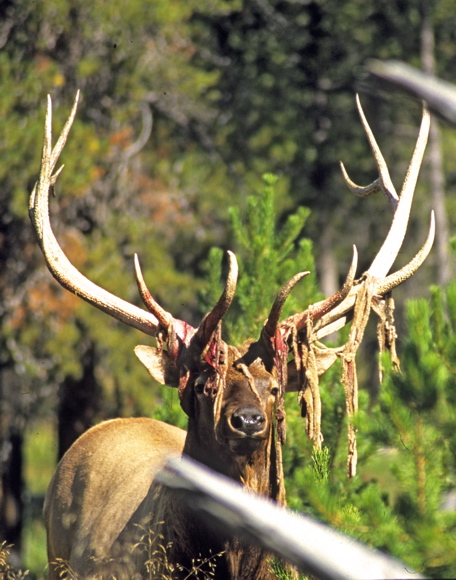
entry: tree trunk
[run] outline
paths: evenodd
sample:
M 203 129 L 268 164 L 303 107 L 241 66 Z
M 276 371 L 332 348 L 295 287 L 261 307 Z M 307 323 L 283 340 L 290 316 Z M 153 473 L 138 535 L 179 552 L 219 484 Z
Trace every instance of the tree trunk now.
M 0 542 L 4 541 L 14 547 L 11 549 L 12 563 L 16 566 L 20 565 L 21 538 L 23 521 L 23 433 L 24 419 L 17 413 L 18 407 L 17 397 L 20 397 L 20 385 L 17 375 L 11 367 L 7 367 L 0 370 Z
M 449 234 L 448 221 L 445 203 L 445 194 L 444 190 L 445 184 L 440 129 L 437 120 L 434 116 L 431 120 L 428 155 L 430 170 L 430 183 L 432 195 L 432 204 L 435 212 L 436 224 L 437 274 L 437 282 L 441 285 L 447 284 L 451 278 L 451 271 L 449 253 Z M 436 74 L 434 51 L 434 32 L 431 20 L 431 8 L 429 0 L 422 0 L 421 56 L 424 71 L 432 75 Z
M 339 288 L 339 281 L 337 263 L 334 254 L 334 226 L 328 222 L 324 227 L 323 235 L 319 238 L 320 250 L 320 254 L 318 266 L 318 270 L 320 275 L 320 286 L 321 290 L 325 296 L 330 296 L 336 292 Z
M 60 399 L 58 410 L 58 459 L 60 460 L 63 455 L 79 436 L 92 426 L 100 407 L 100 389 L 95 378 L 95 357 L 94 346 L 90 344 L 83 356 L 83 376 L 77 380 L 69 378 L 65 380 L 61 388 Z

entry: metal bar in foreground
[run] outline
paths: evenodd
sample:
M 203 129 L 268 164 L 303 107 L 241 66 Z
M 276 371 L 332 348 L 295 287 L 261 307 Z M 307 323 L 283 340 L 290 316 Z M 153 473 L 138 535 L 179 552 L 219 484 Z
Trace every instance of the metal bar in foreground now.
M 387 61 L 369 60 L 366 65 L 367 70 L 375 77 L 381 79 L 390 85 L 397 87 L 417 98 L 424 100 L 428 103 L 429 109 L 450 123 L 456 126 L 456 86 L 446 81 L 437 78 L 407 64 L 399 61 Z
M 325 580 L 367 580 L 418 579 L 423 578 L 408 568 L 405 564 L 377 550 L 370 548 L 355 540 L 308 516 L 297 514 L 247 490 L 231 480 L 187 458 L 171 460 L 156 478 L 163 484 L 175 490 L 182 501 L 218 527 L 233 534 L 238 535 L 275 553 L 304 571 Z

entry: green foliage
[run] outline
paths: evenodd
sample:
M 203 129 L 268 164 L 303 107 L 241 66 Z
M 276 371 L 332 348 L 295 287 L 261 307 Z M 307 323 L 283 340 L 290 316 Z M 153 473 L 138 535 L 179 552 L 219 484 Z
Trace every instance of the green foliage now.
M 26 523 L 24 528 L 22 561 L 24 567 L 32 573 L 35 580 L 43 580 L 48 577 L 46 569 L 47 565 L 46 536 L 46 532 L 43 517 L 27 517 Z
M 456 412 L 452 397 L 454 380 L 450 366 L 455 362 L 452 346 L 455 340 L 454 329 L 449 321 L 454 320 L 456 303 L 452 300 L 455 291 L 454 283 L 444 290 L 433 288 L 431 301 L 412 300 L 407 303 L 407 323 L 409 332 L 401 353 L 402 372 L 398 375 L 389 369 L 382 389 L 377 419 L 378 428 L 383 438 L 392 447 L 397 450 L 392 470 L 399 483 L 399 491 L 393 507 L 397 520 L 410 540 L 410 548 L 407 552 L 407 559 L 416 566 L 423 565 L 430 577 L 452 577 L 455 573 L 455 542 L 448 542 L 446 537 L 451 536 L 456 520 L 454 512 L 443 511 L 442 506 L 446 493 L 454 489 L 456 469 L 453 436 L 456 425 Z
M 439 401 L 439 393 L 444 392 L 448 378 L 448 372 L 442 364 L 433 344 L 431 329 L 429 322 L 430 318 L 430 305 L 425 299 L 408 301 L 406 314 L 408 322 L 409 336 L 402 350 L 401 359 L 401 365 L 403 373 L 390 373 L 391 387 L 390 397 L 392 408 L 394 405 L 393 401 L 399 400 L 408 408 L 416 409 L 420 413 L 435 411 Z
M 171 312 L 192 322 L 197 319 L 198 261 L 215 238 L 224 241 L 220 225 L 231 189 L 224 165 L 218 158 L 208 160 L 207 147 L 200 146 L 208 123 L 212 122 L 214 111 L 207 96 L 218 75 L 194 66 L 191 22 L 194 12 L 223 14 L 225 2 L 145 2 L 116 0 L 98 5 L 84 0 L 76 3 L 14 0 L 0 4 L 0 75 L 3 83 L 0 98 L 0 242 L 3 258 L 0 262 L 0 336 L 1 370 L 14 378 L 13 385 L 1 375 L 2 417 L 0 439 L 7 442 L 10 428 L 20 429 L 34 417 L 54 417 L 59 399 L 77 379 L 79 390 L 90 389 L 81 379 L 89 373 L 100 394 L 99 407 L 92 409 L 91 421 L 119 415 L 152 415 L 155 410 L 182 425 L 178 403 L 171 392 L 154 383 L 132 353 L 135 345 L 144 339 L 59 288 L 46 269 L 27 215 L 28 197 L 39 171 L 46 93 L 52 95 L 54 136 L 59 133 L 77 89 L 82 89 L 79 110 L 60 162 L 66 166 L 56 185 L 56 199 L 51 199 L 52 228 L 70 260 L 93 281 L 128 301 L 140 304 L 133 271 L 133 252 L 140 252 L 145 276 L 154 294 Z M 28 560 L 37 562 L 32 542 L 34 531 L 23 537 Z M 26 457 L 27 480 L 36 467 L 28 445 Z M 55 461 L 56 442 L 39 439 Z M 50 473 L 44 465 L 34 483 L 41 486 Z M 149 111 L 153 119 L 152 137 L 146 132 Z M 86 368 L 87 353 L 93 353 L 93 369 Z M 200 222 L 200 212 L 207 216 L 203 227 Z M 0 520 L 5 503 L 0 497 Z
M 0 238 L 6 259 L 0 263 L 1 331 L 2 365 L 19 374 L 23 387 L 33 393 L 32 400 L 17 410 L 20 415 L 47 413 L 50 407 L 49 384 L 54 393 L 70 379 L 84 376 L 84 353 L 91 348 L 95 353 L 95 376 L 103 394 L 101 416 L 150 414 L 160 400 L 158 387 L 153 385 L 131 351 L 139 339 L 129 330 L 101 315 L 58 288 L 43 268 L 43 262 L 27 217 L 28 197 L 38 173 L 46 93 L 52 94 L 54 135 L 60 131 L 77 88 L 82 89 L 79 110 L 62 158 L 65 168 L 56 186 L 57 200 L 51 200 L 52 221 L 59 240 L 71 261 L 93 281 L 130 301 L 139 303 L 132 265 L 134 251 L 140 252 L 146 277 L 156 297 L 177 316 L 196 319 L 198 284 L 195 264 L 216 235 L 227 194 L 226 172 L 220 163 L 210 163 L 190 134 L 190 125 L 198 132 L 212 119 L 213 111 L 202 98 L 216 81 L 217 73 L 195 67 L 191 57 L 195 49 L 190 35 L 193 12 L 222 14 L 227 8 L 223 2 L 179 2 L 171 7 L 168 0 L 150 3 L 116 1 L 98 6 L 85 0 L 72 5 L 62 1 L 53 2 L 15 0 L 0 9 L 0 20 L 5 22 L 0 63 L 3 90 L 0 96 L 0 119 L 2 164 L 0 168 L 1 210 Z M 133 157 L 131 147 L 138 144 L 147 121 L 147 110 L 152 112 L 154 124 L 153 138 L 147 144 L 148 133 Z M 207 202 L 207 191 L 202 187 L 203 200 L 195 202 L 197 186 L 203 183 L 214 196 L 214 202 Z M 208 216 L 203 229 L 198 225 L 201 206 Z
M 270 561 L 269 565 L 271 570 L 275 575 L 278 580 L 293 580 L 294 577 L 289 570 L 285 567 L 283 563 L 279 560 L 274 559 Z
M 419 55 L 419 35 L 411 33 L 405 38 L 400 31 L 409 28 L 411 20 L 418 26 L 420 15 L 417 6 L 400 6 L 396 3 L 360 2 L 356 0 L 345 1 L 342 5 L 320 1 L 305 3 L 270 1 L 267 8 L 251 0 L 245 0 L 240 7 L 234 7 L 229 15 L 217 14 L 210 18 L 208 27 L 200 27 L 201 42 L 220 58 L 229 59 L 236 65 L 220 69 L 219 91 L 221 107 L 232 114 L 221 117 L 218 129 L 226 135 L 225 155 L 259 174 L 269 169 L 289 176 L 293 198 L 313 208 L 318 207 L 324 218 L 314 217 L 320 224 L 329 219 L 336 220 L 334 208 L 351 202 L 340 197 L 340 179 L 337 165 L 339 160 L 353 157 L 357 170 L 366 173 L 370 167 L 360 127 L 355 121 L 352 94 L 354 87 L 353 71 L 369 57 L 410 59 Z M 214 68 L 215 58 L 202 63 L 208 68 Z M 401 115 L 409 115 L 403 108 Z M 383 106 L 376 100 L 375 107 Z
M 314 449 L 312 453 L 313 468 L 315 475 L 315 479 L 325 483 L 328 480 L 330 472 L 330 453 L 328 447 L 325 446 L 320 449 Z
M 235 302 L 224 319 L 230 342 L 239 343 L 259 335 L 279 288 L 297 272 L 296 268 L 314 270 L 311 241 L 302 237 L 302 231 L 309 215 L 309 209 L 301 207 L 281 221 L 277 218 L 276 205 L 276 192 L 279 185 L 277 177 L 267 173 L 263 177 L 263 187 L 246 199 L 246 209 L 243 213 L 236 207 L 229 207 L 240 270 Z M 290 474 L 302 458 L 302 437 L 304 430 L 301 417 L 297 416 L 297 405 L 288 400 L 287 409 L 287 425 L 292 438 L 298 434 L 292 445 L 287 444 L 284 450 L 286 469 Z M 312 302 L 317 301 L 320 297 L 316 290 L 315 275 L 306 277 L 300 288 L 296 288 L 288 299 L 284 310 L 283 317 L 304 309 Z M 201 298 L 207 306 L 216 302 L 220 292 L 220 275 L 223 253 L 219 248 L 212 248 L 206 266 L 208 274 L 208 289 Z M 329 451 L 325 447 L 321 452 L 313 454 L 315 470 L 320 480 L 324 480 L 329 474 Z M 289 579 L 289 574 L 277 560 L 270 564 L 278 578 Z M 309 444 L 307 452 L 311 449 Z
M 151 411 L 151 415 L 156 419 L 161 420 L 186 430 L 187 428 L 188 418 L 181 407 L 177 389 L 165 388 L 164 387 L 161 396 L 161 400 L 159 405 L 155 405 L 155 408 Z
M 317 453 L 304 438 L 304 426 L 295 401 L 286 400 L 288 433 L 283 455 L 289 506 L 308 513 L 369 544 L 403 559 L 408 565 L 432 577 L 452 577 L 455 572 L 455 544 L 450 540 L 456 521 L 455 513 L 442 511 L 443 494 L 455 485 L 454 434 L 456 430 L 456 417 L 453 385 L 456 365 L 456 346 L 454 330 L 456 319 L 456 283 L 444 290 L 433 288 L 431 302 L 423 299 L 408 301 L 406 309 L 408 333 L 400 351 L 402 371 L 394 372 L 387 357 L 383 362 L 386 377 L 377 401 L 371 399 L 367 391 L 361 390 L 355 424 L 358 430 L 359 475 L 351 480 L 345 476 L 346 447 L 345 436 L 346 423 L 344 393 L 339 381 L 340 369 L 336 366 L 329 371 L 322 384 L 323 430 L 326 445 Z M 290 217 L 284 228 L 278 228 L 274 208 L 275 178 L 266 175 L 264 187 L 246 201 L 247 210 L 243 215 L 237 210 L 231 210 L 234 233 L 239 245 L 241 276 L 238 287 L 236 322 L 228 318 L 231 337 L 256 336 L 269 308 L 267 296 L 274 296 L 273 281 L 277 287 L 289 275 L 288 264 L 305 263 L 296 257 L 303 245 L 296 242 L 308 213 L 299 212 Z M 219 291 L 220 251 L 212 251 L 209 261 L 214 298 Z
M 258 334 L 279 287 L 299 270 L 312 270 L 288 299 L 284 316 L 318 300 L 311 242 L 300 237 L 303 224 L 315 242 L 319 259 L 329 245 L 342 271 L 353 241 L 364 257 L 372 254 L 371 238 L 379 239 L 384 199 L 365 201 L 344 194 L 337 161 L 343 159 L 356 182 L 366 183 L 374 180 L 373 161 L 354 108 L 353 91 L 365 85 L 360 67 L 368 57 L 399 58 L 419 65 L 420 8 L 412 3 L 347 0 L 342 3 L 220 0 L 79 2 L 12 0 L 1 5 L 0 96 L 0 245 L 4 258 L 0 263 L 0 345 L 2 369 L 14 372 L 21 385 L 20 403 L 3 392 L 14 424 L 24 424 L 31 415 L 51 416 L 59 391 L 69 379 L 84 376 L 84 354 L 92 347 L 95 353 L 95 378 L 104 399 L 99 416 L 148 414 L 184 425 L 175 391 L 155 385 L 133 355 L 133 346 L 145 339 L 57 288 L 45 269 L 27 217 L 27 198 L 38 173 L 46 92 L 53 96 L 55 131 L 62 126 L 77 87 L 82 91 L 82 102 L 62 159 L 66 167 L 58 183 L 51 214 L 56 233 L 74 264 L 94 281 L 126 299 L 139 304 L 132 266 L 132 253 L 139 251 L 149 288 L 168 311 L 197 325 L 201 316 L 196 298 L 202 288 L 202 270 L 208 271 L 212 288 L 204 294 L 205 305 L 213 305 L 220 292 L 221 249 L 211 251 L 205 269 L 202 264 L 211 246 L 229 247 L 227 204 L 241 208 L 230 212 L 241 269 L 238 298 L 226 319 L 231 340 L 240 342 Z M 314 475 L 311 446 L 304 439 L 304 426 L 292 394 L 287 402 L 288 440 L 284 455 L 291 505 L 311 512 L 419 565 L 417 553 L 427 554 L 433 574 L 449 575 L 451 515 L 438 513 L 427 530 L 422 522 L 431 517 L 444 488 L 453 485 L 455 466 L 456 286 L 432 290 L 431 304 L 420 302 L 408 307 L 410 337 L 401 349 L 403 375 L 389 374 L 378 405 L 362 392 L 358 419 L 360 466 L 390 473 L 389 490 L 361 479 L 345 481 L 345 402 L 337 365 L 330 369 L 322 384 L 323 432 L 330 457 L 316 457 L 320 479 Z M 394 183 L 402 179 L 420 113 L 409 101 L 377 92 L 361 96 L 386 158 L 396 160 L 391 172 Z M 432 6 L 439 73 L 454 82 L 454 28 L 450 0 L 440 0 Z M 146 124 L 146 110 L 152 111 L 153 129 L 149 140 L 131 156 Z M 388 463 L 397 461 L 393 476 L 389 467 L 379 468 L 379 446 L 389 446 Z M 280 181 L 268 175 L 261 190 L 252 197 L 245 194 L 257 188 L 257 176 L 268 170 L 280 175 Z M 444 131 L 444 150 L 454 150 L 454 131 Z M 427 467 L 425 482 L 418 483 L 417 454 Z M 446 168 L 449 189 L 456 181 L 449 155 Z M 418 186 L 418 202 L 426 206 L 429 197 Z M 411 223 L 414 233 L 421 229 L 422 218 Z M 309 218 L 307 209 L 291 209 L 304 203 L 314 210 Z M 454 201 L 448 199 L 450 219 Z M 412 524 L 404 525 L 408 511 Z
M 255 195 L 248 196 L 245 213 L 234 207 L 230 208 L 233 231 L 239 250 L 237 254 L 240 270 L 236 301 L 226 317 L 230 340 L 239 343 L 249 338 L 258 336 L 280 287 L 297 272 L 296 268 L 314 270 L 310 239 L 299 238 L 310 212 L 305 208 L 300 208 L 284 220 L 283 225 L 276 223 L 275 204 L 275 190 L 277 178 L 269 173 L 263 177 L 264 185 Z M 295 290 L 288 300 L 284 310 L 284 316 L 299 310 L 304 310 L 316 296 L 315 275 L 311 275 Z M 213 302 L 219 291 L 219 284 L 221 252 L 212 249 L 207 266 L 210 278 L 209 291 L 204 298 L 206 303 Z
M 24 473 L 27 489 L 30 494 L 37 496 L 44 495 L 55 467 L 56 450 L 55 429 L 55 425 L 43 420 L 35 420 L 29 424 L 26 433 L 24 452 L 24 460 L 26 468 Z

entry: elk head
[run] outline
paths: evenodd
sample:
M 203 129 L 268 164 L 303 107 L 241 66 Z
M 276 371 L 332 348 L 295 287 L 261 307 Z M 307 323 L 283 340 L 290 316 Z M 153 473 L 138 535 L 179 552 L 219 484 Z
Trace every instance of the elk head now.
M 307 433 L 317 447 L 321 444 L 319 377 L 338 358 L 342 360 L 344 384 L 350 421 L 348 473 L 354 475 L 356 467 L 356 439 L 352 420 L 357 408 L 357 387 L 355 358 L 371 309 L 379 315 L 379 347 L 390 351 L 397 362 L 391 290 L 412 275 L 427 257 L 433 243 L 434 220 L 432 215 L 428 237 L 423 247 L 409 264 L 394 274 L 389 274 L 405 235 L 415 186 L 429 130 L 429 113 L 424 109 L 419 137 L 400 196 L 396 193 L 383 158 L 357 100 L 359 112 L 379 169 L 379 178 L 367 188 L 360 188 L 351 182 L 342 167 L 348 185 L 355 194 L 365 196 L 380 190 L 385 194 L 394 211 L 393 221 L 385 241 L 369 269 L 355 281 L 357 255 L 355 247 L 352 263 L 344 287 L 332 296 L 282 321 L 280 317 L 286 299 L 294 286 L 307 272 L 298 273 L 280 289 L 258 340 L 248 342 L 237 348 L 226 344 L 222 338 L 222 320 L 234 297 L 238 270 L 235 255 L 229 252 L 229 272 L 223 293 L 215 306 L 196 328 L 172 316 L 155 301 L 144 282 L 137 256 L 134 260 L 139 291 L 148 311 L 136 307 L 94 284 L 73 267 L 62 251 L 52 231 L 49 218 L 49 195 L 61 170 L 54 171 L 76 113 L 77 96 L 70 115 L 54 148 L 51 129 L 52 111 L 50 97 L 46 116 L 44 144 L 39 180 L 31 195 L 30 216 L 49 269 L 62 286 L 108 314 L 148 335 L 156 337 L 157 347 L 138 346 L 135 352 L 152 376 L 161 383 L 177 388 L 182 406 L 189 417 L 189 431 L 201 441 L 188 440 L 188 447 L 194 456 L 211 444 L 211 452 L 203 460 L 208 465 L 217 454 L 243 464 L 263 446 L 267 445 L 277 458 L 277 476 L 281 470 L 280 447 L 285 438 L 285 416 L 283 401 L 285 390 L 297 391 L 306 419 Z M 348 343 L 330 350 L 318 341 L 351 321 Z M 192 422 L 198 422 L 198 430 L 191 430 Z

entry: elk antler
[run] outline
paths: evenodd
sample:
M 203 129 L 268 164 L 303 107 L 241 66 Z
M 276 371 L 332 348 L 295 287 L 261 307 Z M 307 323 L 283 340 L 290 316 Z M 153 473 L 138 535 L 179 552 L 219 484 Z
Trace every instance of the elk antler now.
M 342 288 L 326 299 L 312 305 L 305 311 L 291 316 L 281 323 L 284 333 L 289 326 L 295 327 L 298 332 L 305 328 L 310 320 L 312 325 L 326 314 L 330 312 L 343 301 L 348 295 L 353 285 L 357 267 L 358 255 L 356 246 L 353 246 L 353 255 L 351 264 L 344 284 Z
M 365 187 L 357 186 L 349 177 L 342 162 L 340 164 L 345 180 L 350 190 L 358 197 L 366 197 L 381 190 L 390 204 L 393 210 L 395 210 L 399 199 L 394 186 L 391 180 L 388 168 L 381 152 L 377 144 L 374 136 L 367 121 L 361 106 L 359 95 L 356 95 L 356 101 L 361 120 L 367 136 L 379 170 L 379 178 L 369 185 Z
M 156 317 L 159 323 L 163 328 L 168 329 L 173 319 L 172 315 L 163 309 L 153 297 L 147 287 L 144 280 L 141 269 L 138 256 L 135 252 L 134 259 L 135 273 L 139 292 L 144 303 L 152 314 Z
M 197 335 L 201 342 L 204 348 L 206 347 L 223 317 L 228 310 L 234 297 L 237 283 L 238 271 L 238 264 L 234 253 L 228 250 L 229 262 L 229 269 L 226 282 L 225 287 L 218 301 L 214 307 L 204 318 L 198 328 Z
M 429 113 L 424 106 L 422 121 L 415 149 L 404 182 L 389 231 L 381 248 L 367 271 L 354 286 L 345 299 L 335 308 L 323 316 L 315 329 L 317 338 L 322 338 L 343 327 L 350 319 L 356 298 L 360 291 L 360 287 L 367 275 L 375 279 L 375 290 L 374 294 L 383 296 L 413 275 L 425 260 L 429 253 L 433 243 L 435 228 L 434 214 L 432 211 L 429 230 L 425 244 L 412 260 L 403 268 L 397 272 L 387 276 L 401 248 L 406 232 L 416 183 L 426 144 L 429 131 Z M 370 189 L 370 194 L 384 189 L 379 187 L 375 189 L 374 184 L 385 179 L 385 170 L 378 160 L 383 158 L 365 118 L 358 98 L 357 102 L 360 114 L 372 147 L 377 151 L 375 155 L 381 177 L 370 185 L 363 189 Z M 349 179 L 344 169 L 344 175 L 348 178 L 347 185 L 353 191 L 354 184 Z M 395 192 L 394 186 L 388 190 Z
M 138 256 L 135 253 L 135 269 L 137 282 L 140 294 L 146 306 L 157 318 L 161 327 L 168 333 L 168 344 L 171 354 L 177 358 L 179 347 L 172 338 L 172 334 L 183 343 L 188 345 L 190 340 L 194 338 L 194 342 L 199 341 L 199 349 L 203 351 L 208 344 L 219 323 L 229 308 L 235 295 L 238 273 L 238 267 L 236 258 L 233 252 L 228 251 L 229 261 L 229 270 L 224 290 L 218 301 L 211 311 L 204 317 L 197 330 L 186 323 L 175 318 L 161 307 L 152 296 L 146 285 L 141 272 Z
M 298 281 L 311 273 L 307 271 L 306 272 L 302 272 L 295 275 L 287 282 L 284 285 L 280 290 L 274 302 L 263 330 L 270 336 L 274 336 L 277 329 L 279 320 L 285 303 L 290 293 Z
M 147 288 L 143 279 L 137 256 L 135 254 L 135 267 L 138 286 L 141 296 L 150 312 L 145 311 L 121 299 L 93 283 L 78 271 L 69 261 L 55 238 L 50 222 L 49 213 L 49 196 L 63 167 L 54 173 L 54 169 L 65 144 L 76 114 L 79 97 L 78 91 L 70 114 L 54 148 L 52 146 L 52 102 L 49 96 L 45 123 L 45 132 L 39 179 L 31 194 L 29 209 L 29 214 L 48 267 L 52 274 L 62 286 L 111 316 L 149 335 L 155 336 L 160 327 L 173 335 L 170 355 L 177 357 L 181 344 L 188 344 L 194 335 L 206 346 L 219 323 L 231 304 L 236 288 L 238 269 L 236 259 L 233 253 L 229 252 L 230 267 L 225 290 L 214 308 L 206 315 L 197 331 L 191 326 L 175 318 L 161 307 L 153 298 Z M 172 325 L 172 333 L 169 332 Z
M 93 283 L 78 271 L 68 260 L 58 243 L 52 230 L 49 217 L 49 195 L 63 166 L 55 174 L 53 171 L 64 146 L 76 114 L 79 97 L 78 91 L 69 117 L 54 148 L 52 148 L 52 103 L 49 95 L 45 124 L 45 132 L 39 179 L 30 197 L 29 214 L 48 267 L 51 273 L 62 286 L 111 316 L 149 335 L 155 335 L 159 322 L 155 316 L 121 299 Z
M 354 281 L 356 266 L 356 247 L 351 268 L 343 288 L 331 297 L 310 307 L 303 312 L 288 318 L 279 325 L 281 337 L 275 337 L 273 342 L 276 349 L 275 359 L 279 362 L 279 352 L 283 358 L 283 342 L 287 341 L 294 351 L 301 401 L 306 418 L 306 427 L 309 438 L 313 440 L 318 449 L 323 438 L 320 431 L 321 407 L 319 388 L 319 377 L 337 358 L 341 358 L 343 369 L 342 376 L 346 397 L 349 420 L 348 435 L 349 450 L 347 466 L 348 476 L 356 474 L 356 439 L 353 418 L 358 409 L 357 396 L 358 391 L 355 360 L 357 350 L 361 342 L 371 309 L 379 315 L 378 335 L 380 350 L 389 348 L 394 364 L 399 365 L 395 349 L 395 333 L 393 316 L 394 304 L 390 294 L 391 290 L 412 276 L 427 257 L 433 244 L 435 225 L 433 211 L 426 242 L 409 264 L 393 274 L 388 274 L 401 248 L 406 232 L 415 187 L 429 132 L 429 114 L 425 106 L 416 146 L 399 197 L 396 192 L 383 157 L 363 112 L 360 101 L 357 96 L 358 110 L 377 164 L 379 176 L 374 182 L 365 187 L 358 186 L 351 181 L 343 165 L 342 170 L 348 186 L 354 194 L 365 197 L 379 191 L 383 192 L 394 212 L 392 223 L 382 246 L 369 268 L 358 280 Z M 352 321 L 348 340 L 345 345 L 331 349 L 317 341 Z M 266 328 L 271 337 L 272 323 L 268 320 Z

